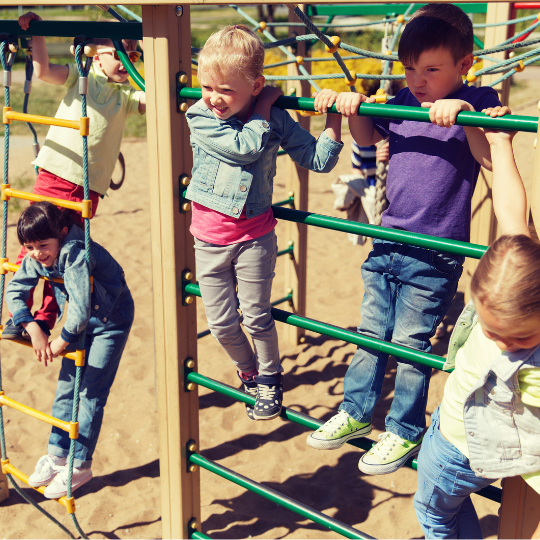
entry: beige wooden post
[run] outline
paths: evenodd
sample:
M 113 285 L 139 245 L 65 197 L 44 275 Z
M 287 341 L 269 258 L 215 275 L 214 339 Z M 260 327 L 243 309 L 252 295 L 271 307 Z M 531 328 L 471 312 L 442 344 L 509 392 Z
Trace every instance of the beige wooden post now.
M 296 315 L 306 316 L 307 266 L 307 251 L 308 229 L 306 225 L 286 221 L 286 239 L 294 243 L 294 257 L 287 260 L 285 267 L 285 289 L 292 289 L 293 299 L 293 306 L 292 310 Z M 289 160 L 288 171 L 286 182 L 286 190 L 294 194 L 294 209 L 308 211 L 308 193 L 309 171 L 299 166 L 288 157 L 283 157 Z M 296 97 L 310 97 L 310 84 L 306 81 L 290 81 L 286 84 L 288 95 L 296 88 Z M 287 324 L 285 330 L 286 339 L 294 345 L 304 341 L 305 330 Z M 298 26 L 288 28 L 290 37 L 294 32 L 298 35 L 306 34 L 305 27 L 294 13 L 289 10 L 289 22 L 298 22 Z M 303 128 L 309 131 L 310 127 L 310 116 L 302 116 L 294 111 L 289 111 L 293 117 L 298 121 Z M 298 42 L 296 56 L 306 57 L 306 42 Z M 300 75 L 297 64 L 290 64 L 287 71 L 287 75 Z M 311 73 L 311 63 L 307 63 L 303 66 Z M 304 5 L 299 5 L 300 9 L 304 10 Z
M 9 496 L 9 489 L 7 476 L 0 471 L 0 503 L 7 499 Z
M 535 146 L 536 150 L 533 177 L 532 191 L 530 205 L 530 223 L 536 227 L 537 233 L 540 229 L 540 145 L 538 141 L 540 137 L 540 122 Z M 540 101 L 538 104 L 538 108 L 540 111 Z
M 493 209 L 491 189 L 492 185 L 492 173 L 482 168 L 479 175 L 472 201 L 471 232 L 471 242 L 484 245 L 489 245 L 495 240 L 497 231 L 497 224 Z M 510 3 L 503 2 L 497 3 L 488 3 L 486 23 L 494 23 L 509 20 L 512 11 Z M 484 45 L 485 49 L 493 47 L 507 39 L 508 25 L 486 28 Z M 478 263 L 476 259 L 468 259 L 465 266 L 464 276 L 465 280 L 465 300 L 468 301 L 470 297 L 469 287 L 470 281 Z M 500 101 L 504 105 L 508 104 L 510 85 L 510 77 L 494 87 L 498 92 Z M 486 86 L 501 76 L 496 75 L 485 75 L 481 77 L 481 86 Z M 506 52 L 489 55 L 501 59 L 506 58 Z
M 505 479 L 503 485 L 503 490 L 502 503 L 500 511 L 500 515 L 498 537 L 508 539 L 528 539 L 532 538 L 534 532 L 540 533 L 540 495 L 532 488 L 519 476 Z
M 177 73 L 184 72 L 187 76 L 187 86 L 191 85 L 190 5 L 166 6 L 143 5 L 143 14 L 149 167 L 149 202 L 151 213 L 152 256 L 155 333 L 155 351 L 157 363 L 157 391 L 158 395 L 163 538 L 188 538 L 188 522 L 193 518 L 200 524 L 200 471 L 189 472 L 185 449 L 189 440 L 199 443 L 197 385 L 191 392 L 185 391 L 184 364 L 189 357 L 197 364 L 196 315 L 195 302 L 185 307 L 182 301 L 182 277 L 185 270 L 195 271 L 193 239 L 189 233 L 190 214 L 180 212 L 180 192 L 185 188 L 178 183 L 180 176 L 191 173 L 192 159 L 188 128 L 183 114 L 177 111 L 176 92 Z

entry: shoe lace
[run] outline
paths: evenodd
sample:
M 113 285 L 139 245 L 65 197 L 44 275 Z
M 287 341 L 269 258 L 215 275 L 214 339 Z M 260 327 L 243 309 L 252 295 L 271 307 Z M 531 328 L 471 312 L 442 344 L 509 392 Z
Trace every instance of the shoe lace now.
M 259 399 L 269 400 L 273 400 L 275 396 L 277 391 L 277 386 L 259 385 L 258 388 Z
M 331 434 L 339 429 L 339 428 L 347 423 L 348 415 L 345 411 L 341 410 L 330 419 L 322 426 L 318 429 L 325 432 Z
M 382 458 L 385 458 L 391 451 L 393 447 L 397 444 L 403 445 L 403 439 L 400 437 L 390 432 L 385 432 L 378 436 L 379 441 L 370 451 L 372 454 L 377 455 Z

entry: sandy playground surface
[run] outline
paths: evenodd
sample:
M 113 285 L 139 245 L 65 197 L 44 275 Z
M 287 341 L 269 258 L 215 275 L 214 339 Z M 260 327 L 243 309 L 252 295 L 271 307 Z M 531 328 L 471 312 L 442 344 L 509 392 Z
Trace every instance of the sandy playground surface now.
M 136 303 L 136 318 L 106 409 L 103 427 L 94 457 L 94 479 L 76 492 L 77 515 L 83 530 L 92 538 L 161 538 L 160 483 L 158 453 L 158 416 L 155 394 L 154 343 L 147 170 L 146 141 L 125 141 L 122 148 L 127 168 L 125 186 L 102 201 L 92 225 L 92 237 L 108 249 L 123 266 Z M 361 452 L 349 446 L 330 452 L 317 451 L 306 446 L 307 429 L 279 418 L 270 422 L 249 422 L 243 404 L 200 388 L 201 454 L 213 460 L 378 538 L 423 538 L 411 504 L 416 485 L 416 472 L 406 468 L 387 476 L 368 477 L 356 468 Z M 339 536 L 208 472 L 201 471 L 202 531 L 214 538 L 334 538 Z M 350 245 L 345 234 L 310 227 L 309 235 L 307 316 L 354 330 L 359 321 L 359 310 L 363 292 L 360 268 L 370 248 Z M 324 420 L 330 418 L 342 400 L 344 375 L 356 346 L 309 333 L 305 345 L 292 346 L 281 340 L 286 406 Z M 2 373 L 5 395 L 38 409 L 50 412 L 60 361 L 46 369 L 34 360 L 32 352 L 10 343 L 2 343 Z M 5 407 L 4 412 L 8 458 L 19 468 L 30 475 L 38 458 L 45 452 L 50 427 Z M 9 499 L 0 504 L 0 538 L 61 538 L 64 534 L 11 490 Z M 334 209 L 330 184 L 339 174 L 349 173 L 350 136 L 346 133 L 344 150 L 337 169 L 326 175 L 311 174 L 309 209 L 317 213 L 345 217 Z M 238 388 L 234 367 L 211 336 L 199 340 L 200 372 Z M 10 178 L 32 177 L 32 149 L 28 138 L 15 138 L 10 155 Z M 384 430 L 384 418 L 392 399 L 396 362 L 391 358 L 381 398 L 375 410 L 373 440 Z M 530 180 L 534 163 L 533 134 L 519 133 L 514 143 L 518 165 L 525 180 Z M 473 495 L 485 537 L 497 537 L 498 504 Z M 440 402 L 447 374 L 433 372 L 426 420 Z M 28 488 L 24 489 L 69 528 L 74 529 L 64 509 Z M 18 250 L 15 233 L 16 213 L 9 215 L 8 257 L 14 261 Z M 283 296 L 283 261 L 279 259 L 273 293 L 276 299 Z M 457 295 L 447 321 L 451 326 L 463 305 L 463 291 Z M 275 201 L 286 197 L 282 170 L 276 176 Z M 447 338 L 433 342 L 435 354 L 446 354 Z M 203 308 L 198 298 L 198 329 L 207 329 Z M 279 249 L 287 246 L 282 223 L 277 228 Z M 520 114 L 539 116 L 535 104 L 516 111 Z M 520 97 L 523 103 L 535 99 L 526 93 Z M 285 167 L 285 158 L 278 159 L 279 167 Z M 283 336 L 283 325 L 278 323 L 278 332 Z

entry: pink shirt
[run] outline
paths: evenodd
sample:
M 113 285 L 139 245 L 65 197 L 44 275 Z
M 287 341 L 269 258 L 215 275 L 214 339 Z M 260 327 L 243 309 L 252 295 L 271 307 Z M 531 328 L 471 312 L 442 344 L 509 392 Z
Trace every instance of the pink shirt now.
M 210 243 L 220 245 L 230 245 L 253 239 L 260 238 L 274 229 L 277 223 L 271 208 L 262 214 L 253 218 L 247 219 L 245 206 L 239 218 L 234 218 L 208 208 L 195 202 L 192 202 L 192 219 L 190 229 L 191 234 L 198 239 Z

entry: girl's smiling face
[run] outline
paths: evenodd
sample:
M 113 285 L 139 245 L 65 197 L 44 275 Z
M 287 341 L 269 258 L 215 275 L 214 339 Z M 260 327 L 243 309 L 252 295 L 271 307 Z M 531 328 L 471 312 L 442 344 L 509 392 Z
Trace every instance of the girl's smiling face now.
M 484 334 L 487 338 L 495 342 L 499 349 L 506 352 L 514 352 L 524 349 L 530 349 L 534 348 L 540 344 L 540 316 L 525 320 L 521 322 L 510 323 L 500 320 L 479 301 L 475 300 L 474 303 L 478 315 L 478 319 Z
M 233 116 L 237 116 L 243 122 L 247 121 L 254 97 L 259 94 L 264 85 L 264 77 L 260 76 L 251 84 L 247 81 L 241 73 L 233 69 L 223 70 L 222 75 L 202 69 L 199 73 L 199 79 L 202 89 L 202 97 L 205 104 L 214 114 L 219 120 L 225 120 Z
M 29 256 L 45 267 L 51 267 L 55 262 L 60 251 L 61 245 L 59 240 L 55 238 L 48 239 L 34 242 L 26 242 L 23 244 L 26 249 Z

